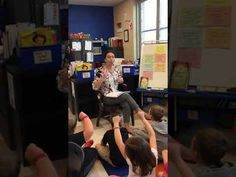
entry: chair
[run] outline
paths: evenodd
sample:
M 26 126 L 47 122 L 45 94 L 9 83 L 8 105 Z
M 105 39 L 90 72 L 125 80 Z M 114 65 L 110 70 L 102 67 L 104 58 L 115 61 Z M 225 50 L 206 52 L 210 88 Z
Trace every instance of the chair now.
M 109 120 L 116 110 L 122 109 L 120 107 L 120 105 L 116 105 L 110 106 L 112 105 L 106 105 L 104 102 L 104 97 L 102 93 L 98 91 L 96 91 L 97 93 L 98 102 L 99 106 L 99 111 L 97 120 L 96 124 L 97 128 L 99 125 L 100 119 L 103 118 L 108 120 L 109 122 Z M 123 91 L 127 91 L 128 89 L 127 90 L 127 85 L 125 84 L 119 84 L 118 86 L 118 90 Z M 132 125 L 134 125 L 134 117 L 132 109 L 131 111 L 131 117 Z

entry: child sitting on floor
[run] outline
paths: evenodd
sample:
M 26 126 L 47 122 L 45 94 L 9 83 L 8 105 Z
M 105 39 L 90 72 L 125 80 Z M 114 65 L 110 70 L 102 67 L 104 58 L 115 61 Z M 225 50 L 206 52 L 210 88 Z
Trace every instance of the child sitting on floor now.
M 125 143 L 123 142 L 120 129 L 119 123 L 121 119 L 120 116 L 117 116 L 113 117 L 114 128 L 115 141 L 122 155 L 125 159 L 129 167 L 129 172 L 128 177 L 154 177 L 156 176 L 155 167 L 156 169 L 157 159 L 157 146 L 156 142 L 155 133 L 153 129 L 147 120 L 145 119 L 144 112 L 139 112 L 138 116 L 144 125 L 148 133 L 149 137 L 149 143 L 147 143 L 147 141 L 142 138 L 137 136 L 128 138 Z
M 187 148 L 171 138 L 169 140 L 169 152 L 170 156 L 176 167 L 179 172 L 181 173 L 182 177 L 225 177 L 236 176 L 235 172 L 236 168 L 234 164 L 221 160 L 225 155 L 227 151 L 227 142 L 225 137 L 222 132 L 212 128 L 207 128 L 198 131 L 195 135 L 192 140 L 191 149 Z M 187 160 L 195 161 L 196 163 L 192 165 L 187 165 L 184 160 L 186 156 Z
M 115 167 L 119 167 L 127 165 L 127 164 L 125 160 L 119 150 L 118 146 L 117 146 L 115 141 L 114 132 L 113 128 L 114 128 L 113 122 L 114 121 L 110 120 L 111 126 L 112 124 L 112 129 L 108 130 L 104 135 L 102 140 L 100 144 L 96 144 L 96 148 L 100 157 L 106 161 L 111 165 Z M 126 128 L 120 128 L 121 135 L 122 137 L 122 141 L 125 142 L 128 138 L 128 133 Z
M 162 151 L 166 149 L 168 149 L 168 121 L 166 115 L 165 117 L 165 112 L 164 107 L 163 107 L 159 105 L 152 105 L 149 110 L 148 112 L 149 113 L 145 115 L 146 118 L 151 120 L 150 124 L 154 130 L 156 137 L 156 142 L 158 145 L 158 160 L 162 160 Z M 135 136 L 139 136 L 149 141 L 149 138 L 148 133 L 145 129 L 143 130 L 136 128 L 133 131 L 132 135 Z
M 95 148 L 90 148 L 91 145 L 92 147 L 93 141 L 91 138 L 94 130 L 93 125 L 88 115 L 83 112 L 79 112 L 79 118 L 81 121 L 83 125 L 83 130 L 79 132 L 76 132 L 77 119 L 74 117 L 68 117 L 68 129 L 69 133 L 68 137 L 68 141 L 76 144 L 83 148 L 84 156 L 84 161 L 82 166 L 82 170 L 78 171 L 72 162 L 74 163 L 74 159 L 80 159 L 78 158 L 74 158 L 68 159 L 69 161 L 69 177 L 80 176 L 86 176 L 89 172 L 93 166 L 97 158 L 97 152 Z

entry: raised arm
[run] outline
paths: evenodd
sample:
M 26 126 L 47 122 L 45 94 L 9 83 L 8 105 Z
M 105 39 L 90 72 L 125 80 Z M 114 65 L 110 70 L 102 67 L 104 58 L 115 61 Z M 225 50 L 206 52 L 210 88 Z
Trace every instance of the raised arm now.
M 105 82 L 107 77 L 107 73 L 101 69 L 99 69 L 96 74 L 96 76 L 92 84 L 92 86 L 94 90 L 98 90 L 101 86 L 103 82 Z
M 151 148 L 157 149 L 156 138 L 155 133 L 152 127 L 149 122 L 145 119 L 144 113 L 143 111 L 139 113 L 138 116 L 143 123 L 145 127 L 145 128 L 147 131 L 149 135 L 149 143 Z
M 51 161 L 42 149 L 38 147 L 34 144 L 30 144 L 27 148 L 25 154 L 25 156 L 26 160 L 27 160 L 34 165 L 36 169 L 37 177 L 58 177 L 58 175 Z
M 114 128 L 114 133 L 116 145 L 117 145 L 123 157 L 126 158 L 125 151 L 125 144 L 123 142 L 120 130 L 119 123 L 121 119 L 120 116 L 116 116 L 111 120 L 113 120 Z
M 185 162 L 182 158 L 181 156 L 180 149 L 181 148 L 179 144 L 170 142 L 168 143 L 169 151 L 168 150 L 170 157 L 171 161 L 172 160 L 180 174 L 181 174 L 181 177 L 196 177 L 196 176 L 190 168 Z

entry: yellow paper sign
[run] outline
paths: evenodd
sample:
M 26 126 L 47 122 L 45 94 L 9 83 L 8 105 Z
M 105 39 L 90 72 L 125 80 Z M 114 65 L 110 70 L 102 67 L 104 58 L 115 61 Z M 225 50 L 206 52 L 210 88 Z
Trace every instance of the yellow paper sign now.
M 230 0 L 206 0 L 205 3 L 207 5 L 230 5 Z
M 206 30 L 205 47 L 210 48 L 220 48 L 229 49 L 230 47 L 230 29 L 228 28 L 224 28 L 220 29 L 208 29 Z
M 157 53 L 162 54 L 166 53 L 167 51 L 167 45 L 165 44 L 159 44 L 156 48 Z

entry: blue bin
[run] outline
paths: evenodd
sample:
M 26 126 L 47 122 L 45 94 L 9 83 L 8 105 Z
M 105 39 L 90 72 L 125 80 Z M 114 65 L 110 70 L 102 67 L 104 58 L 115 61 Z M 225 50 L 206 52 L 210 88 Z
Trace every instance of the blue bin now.
M 131 75 L 135 75 L 135 66 L 122 66 L 122 72 L 123 76 Z
M 61 46 L 59 43 L 58 45 L 46 46 L 36 47 L 20 48 L 18 49 L 18 53 L 19 65 L 20 65 L 22 69 L 26 70 L 37 69 L 43 70 L 48 69 L 59 69 L 62 61 L 62 51 Z
M 94 70 L 88 70 L 84 71 L 77 71 L 75 72 L 75 76 L 76 80 L 93 80 L 94 78 Z

